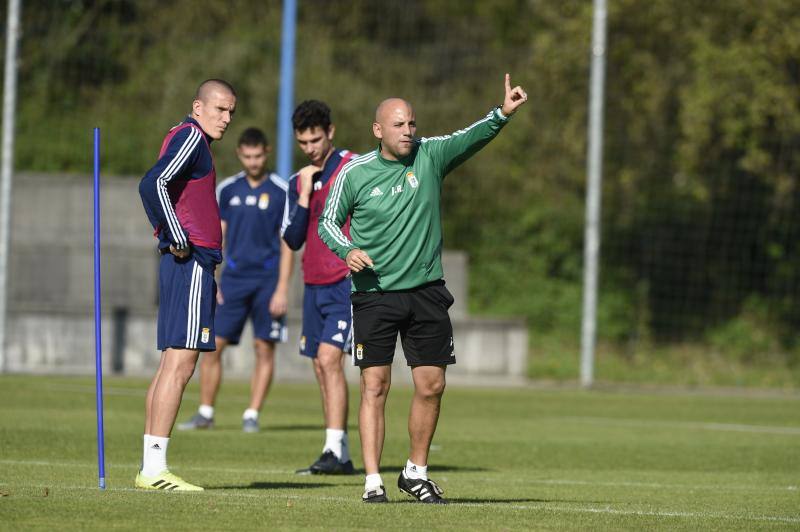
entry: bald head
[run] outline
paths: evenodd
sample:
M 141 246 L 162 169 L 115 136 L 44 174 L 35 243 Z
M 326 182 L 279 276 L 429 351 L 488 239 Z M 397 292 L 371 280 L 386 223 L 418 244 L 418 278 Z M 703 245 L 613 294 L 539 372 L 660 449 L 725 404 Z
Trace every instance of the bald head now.
M 410 103 L 403 99 L 395 97 L 383 100 L 376 109 L 375 116 L 375 122 L 380 123 L 386 123 L 387 120 L 390 120 L 392 115 L 398 113 L 407 113 L 413 116 L 414 112 Z
M 220 79 L 208 79 L 201 83 L 196 92 L 195 96 L 195 100 L 199 100 L 205 102 L 207 102 L 214 93 L 220 93 L 221 96 L 230 95 L 236 97 L 236 93 L 231 84 L 224 80 Z
M 208 136 L 216 140 L 221 139 L 225 132 L 235 111 L 236 103 L 236 95 L 232 86 L 224 80 L 218 79 L 211 79 L 204 81 L 198 88 L 192 106 L 192 116 Z
M 381 155 L 385 158 L 391 160 L 401 159 L 409 155 L 414 147 L 414 136 L 416 132 L 416 126 L 414 110 L 408 101 L 399 98 L 390 98 L 381 102 L 376 109 L 375 118 L 373 125 L 373 134 L 381 141 Z

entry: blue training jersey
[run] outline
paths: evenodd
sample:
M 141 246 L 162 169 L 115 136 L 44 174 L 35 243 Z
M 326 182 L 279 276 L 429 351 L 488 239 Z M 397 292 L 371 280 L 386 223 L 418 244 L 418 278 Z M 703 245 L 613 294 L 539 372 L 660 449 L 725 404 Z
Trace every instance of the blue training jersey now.
M 240 173 L 226 179 L 217 186 L 217 194 L 221 218 L 226 224 L 226 231 L 224 236 L 225 256 L 225 272 L 229 274 L 277 274 L 279 268 L 281 240 L 280 231 L 286 199 L 288 183 L 275 173 L 269 173 L 256 188 L 251 186 L 244 172 Z

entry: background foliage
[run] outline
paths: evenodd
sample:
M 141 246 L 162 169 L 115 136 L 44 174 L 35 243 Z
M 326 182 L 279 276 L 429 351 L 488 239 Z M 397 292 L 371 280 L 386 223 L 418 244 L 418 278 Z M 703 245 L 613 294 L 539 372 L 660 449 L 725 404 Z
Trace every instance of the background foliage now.
M 693 356 L 721 357 L 735 364 L 768 364 L 797 372 L 800 361 L 795 333 L 800 315 L 798 248 L 800 108 L 800 1 L 611 0 L 610 4 L 606 106 L 603 241 L 599 331 L 605 350 L 631 362 L 670 347 L 702 346 Z M 554 356 L 574 357 L 580 313 L 591 2 L 580 0 L 384 1 L 300 0 L 296 100 L 319 97 L 334 108 L 338 145 L 360 151 L 373 148 L 370 126 L 375 103 L 395 94 L 414 102 L 421 135 L 444 133 L 468 125 L 500 101 L 504 71 L 529 92 L 530 103 L 496 141 L 447 179 L 445 198 L 446 245 L 471 254 L 471 310 L 482 314 L 524 315 L 531 327 L 534 352 L 545 357 L 537 372 L 560 376 Z M 236 171 L 232 139 L 249 124 L 275 131 L 281 15 L 279 1 L 29 0 L 24 3 L 17 166 L 21 170 L 73 172 L 87 169 L 91 126 L 104 128 L 106 171 L 139 176 L 151 164 L 165 130 L 182 118 L 197 83 L 207 77 L 227 77 L 238 89 L 240 102 L 233 130 L 216 150 L 220 175 Z

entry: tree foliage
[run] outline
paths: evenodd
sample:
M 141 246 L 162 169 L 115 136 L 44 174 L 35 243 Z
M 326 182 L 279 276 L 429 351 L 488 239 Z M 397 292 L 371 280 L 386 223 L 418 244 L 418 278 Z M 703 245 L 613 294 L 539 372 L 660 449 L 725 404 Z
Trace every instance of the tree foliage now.
M 616 342 L 704 340 L 719 343 L 753 315 L 779 339 L 780 349 L 791 348 L 800 310 L 798 228 L 800 192 L 800 1 L 617 0 L 610 2 L 606 97 L 600 335 Z M 386 1 L 301 0 L 297 44 L 296 100 L 319 97 L 333 106 L 339 145 L 363 152 L 374 147 L 370 127 L 376 102 L 394 94 L 414 102 L 421 135 L 442 134 L 470 124 L 500 101 L 504 71 L 529 92 L 530 102 L 495 142 L 449 177 L 444 186 L 446 245 L 470 252 L 473 312 L 526 315 L 535 334 L 576 336 L 580 313 L 591 3 L 581 0 Z M 88 167 L 90 127 L 104 127 L 106 171 L 140 176 L 153 159 L 165 129 L 182 118 L 197 83 L 207 77 L 226 77 L 238 88 L 240 102 L 233 130 L 216 150 L 221 174 L 237 170 L 230 138 L 251 124 L 274 131 L 279 70 L 280 2 L 157 0 L 38 0 L 25 2 L 17 159 L 20 170 L 83 171 Z

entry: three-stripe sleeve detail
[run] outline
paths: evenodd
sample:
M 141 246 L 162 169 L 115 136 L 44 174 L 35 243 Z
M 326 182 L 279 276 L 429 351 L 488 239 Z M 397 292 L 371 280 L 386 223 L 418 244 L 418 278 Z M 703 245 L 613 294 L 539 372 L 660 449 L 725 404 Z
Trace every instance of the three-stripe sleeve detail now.
M 195 149 L 201 139 L 201 133 L 196 127 L 190 127 L 191 131 L 174 158 L 165 168 L 159 176 L 157 180 L 157 191 L 161 206 L 166 218 L 170 232 L 179 248 L 185 248 L 188 244 L 187 238 L 178 221 L 177 215 L 171 203 L 167 189 L 167 184 L 178 172 Z
M 337 244 L 346 247 L 352 246 L 352 244 L 337 225 L 333 221 L 336 217 L 338 206 L 341 196 L 344 183 L 348 175 L 350 170 L 362 164 L 368 163 L 377 157 L 377 152 L 370 153 L 354 159 L 345 165 L 335 182 L 328 201 L 327 207 L 321 219 L 324 228 Z

